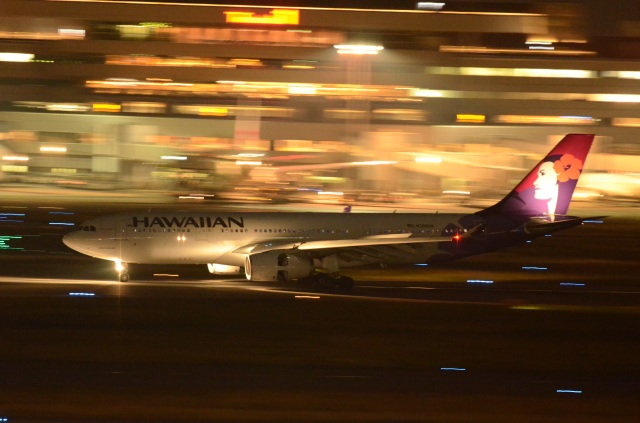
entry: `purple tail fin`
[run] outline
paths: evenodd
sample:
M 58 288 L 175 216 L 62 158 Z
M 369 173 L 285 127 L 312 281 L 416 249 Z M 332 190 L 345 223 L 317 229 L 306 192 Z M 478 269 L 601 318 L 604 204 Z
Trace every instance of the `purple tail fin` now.
M 538 216 L 549 216 L 550 220 L 555 220 L 555 216 L 562 216 L 566 214 L 585 161 L 594 138 L 594 134 L 567 134 L 551 151 L 505 198 L 495 205 L 481 212 L 482 215 L 495 214 L 528 218 Z

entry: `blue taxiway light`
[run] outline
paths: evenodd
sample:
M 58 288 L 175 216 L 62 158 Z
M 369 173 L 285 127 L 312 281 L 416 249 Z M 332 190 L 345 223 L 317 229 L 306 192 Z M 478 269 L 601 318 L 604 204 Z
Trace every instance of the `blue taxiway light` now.
M 66 226 L 74 226 L 75 224 L 76 223 L 64 222 L 49 222 L 49 225 Z
M 588 223 L 601 224 L 605 222 L 602 220 L 584 220 L 583 223 Z
M 495 282 L 492 280 L 486 280 L 474 279 L 470 279 L 466 281 L 469 284 L 492 284 Z
M 562 389 L 558 389 L 557 388 L 556 393 L 563 393 L 578 394 L 582 394 L 583 391 L 581 390 L 576 390 Z
M 49 214 L 56 215 L 73 215 L 76 213 L 72 212 L 49 212 Z
M 76 296 L 91 297 L 95 296 L 95 293 L 85 292 L 71 292 L 67 295 L 72 296 Z
M 466 368 L 448 367 L 441 367 L 440 370 L 443 371 L 466 371 Z
M 560 286 L 584 286 L 587 284 L 583 283 L 566 282 L 562 282 L 561 281 Z
M 529 266 L 522 266 L 522 270 L 528 270 L 545 271 L 549 269 L 547 267 Z

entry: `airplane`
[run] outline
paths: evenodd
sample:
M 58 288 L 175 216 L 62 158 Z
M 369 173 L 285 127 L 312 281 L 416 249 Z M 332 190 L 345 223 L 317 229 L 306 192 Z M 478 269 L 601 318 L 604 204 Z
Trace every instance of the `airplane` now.
M 354 280 L 339 273 L 341 269 L 372 264 L 391 265 L 428 264 L 466 257 L 509 247 L 557 231 L 577 226 L 587 219 L 567 215 L 569 204 L 594 138 L 594 134 L 568 134 L 547 154 L 511 192 L 495 205 L 471 214 L 433 213 L 351 213 L 214 211 L 210 212 L 146 212 L 120 214 L 90 219 L 62 238 L 65 245 L 82 254 L 115 262 L 120 282 L 129 281 L 128 264 L 206 264 L 211 274 L 243 274 L 250 282 L 284 282 L 292 280 L 317 283 L 322 287 L 352 289 Z

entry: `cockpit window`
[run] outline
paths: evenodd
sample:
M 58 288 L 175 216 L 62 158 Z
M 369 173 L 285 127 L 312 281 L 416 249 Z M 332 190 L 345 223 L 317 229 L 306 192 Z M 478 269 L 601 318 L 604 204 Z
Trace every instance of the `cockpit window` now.
M 94 232 L 96 231 L 96 227 L 91 225 L 87 225 L 85 226 L 80 226 L 79 229 L 81 231 L 89 231 Z

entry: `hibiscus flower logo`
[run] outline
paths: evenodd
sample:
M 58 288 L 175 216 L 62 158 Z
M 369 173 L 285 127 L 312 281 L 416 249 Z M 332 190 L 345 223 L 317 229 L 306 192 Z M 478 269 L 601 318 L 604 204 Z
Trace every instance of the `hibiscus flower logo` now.
M 577 180 L 580 176 L 583 165 L 581 160 L 576 158 L 571 154 L 568 153 L 561 156 L 560 159 L 554 162 L 554 169 L 557 175 L 558 182 L 566 182 L 571 179 L 572 180 Z

